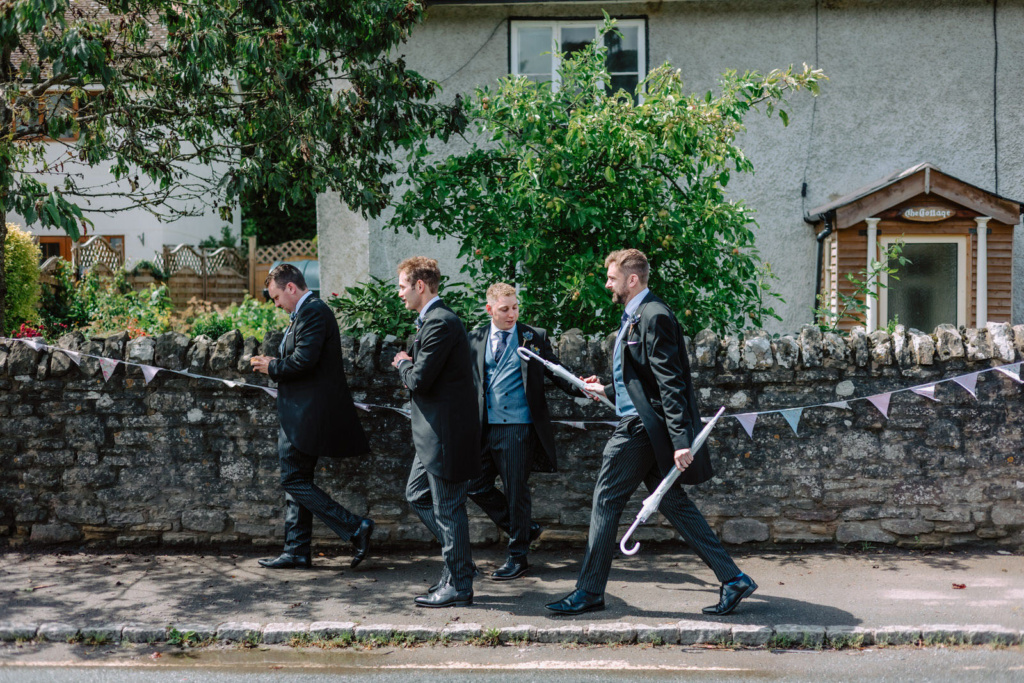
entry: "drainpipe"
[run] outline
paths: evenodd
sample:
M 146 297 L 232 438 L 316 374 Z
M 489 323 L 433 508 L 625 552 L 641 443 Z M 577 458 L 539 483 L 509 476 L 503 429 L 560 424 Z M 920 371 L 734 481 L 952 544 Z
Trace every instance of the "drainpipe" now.
M 824 215 L 825 228 L 816 235 L 817 245 L 816 285 L 814 301 L 812 310 L 816 309 L 820 306 L 819 299 L 821 292 L 823 261 L 823 247 L 824 239 L 831 235 L 834 231 L 831 214 Z

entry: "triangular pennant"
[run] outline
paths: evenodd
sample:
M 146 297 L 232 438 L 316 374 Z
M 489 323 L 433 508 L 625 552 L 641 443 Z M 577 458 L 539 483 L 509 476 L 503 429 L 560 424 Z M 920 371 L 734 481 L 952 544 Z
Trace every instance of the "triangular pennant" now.
M 76 351 L 61 349 L 61 351 L 69 357 L 76 365 L 80 365 L 81 361 L 81 354 Z
M 745 414 L 739 414 L 734 416 L 744 429 L 750 438 L 752 439 L 752 432 L 758 416 L 758 413 L 747 413 Z
M 934 401 L 940 401 L 940 399 L 935 396 L 936 384 L 932 384 L 927 386 L 911 388 L 912 392 L 919 395 Z
M 44 342 L 34 339 L 26 338 L 21 340 L 37 352 L 46 347 L 46 345 Z
M 825 404 L 826 407 L 830 407 L 840 409 L 849 409 L 849 405 L 847 401 L 841 401 L 833 402 Z
M 278 395 L 278 391 L 276 388 L 261 386 L 259 388 L 265 392 L 272 397 L 276 398 Z
M 160 370 L 161 368 L 145 365 L 140 365 L 141 369 L 144 376 L 145 382 L 148 385 L 153 379 Z
M 804 408 L 792 408 L 778 411 L 790 426 L 794 433 L 794 435 L 798 435 L 798 426 Z
M 996 369 L 1007 376 L 1014 380 L 1015 382 L 1020 383 L 1024 382 L 1020 377 L 1021 363 L 1020 362 L 1012 364 L 998 367 Z
M 366 404 L 357 402 L 354 402 L 354 406 L 357 408 L 367 412 L 371 411 L 370 410 L 370 406 Z
M 107 382 L 117 367 L 119 361 L 115 359 L 105 358 L 99 358 L 98 361 L 101 368 L 102 374 L 105 382 Z
M 618 422 L 606 421 L 601 423 L 602 424 L 609 426 L 616 427 L 618 426 Z
M 220 381 L 224 384 L 229 387 L 233 388 L 237 386 L 238 384 L 239 383 L 234 381 L 225 379 Z
M 887 420 L 888 418 L 887 413 L 891 396 L 891 392 L 867 397 L 867 400 L 873 404 L 882 414 Z
M 576 422 L 570 421 L 564 423 L 576 429 L 585 431 L 587 426 L 582 422 Z
M 961 386 L 976 398 L 976 385 L 980 372 L 976 372 L 958 377 L 952 379 Z

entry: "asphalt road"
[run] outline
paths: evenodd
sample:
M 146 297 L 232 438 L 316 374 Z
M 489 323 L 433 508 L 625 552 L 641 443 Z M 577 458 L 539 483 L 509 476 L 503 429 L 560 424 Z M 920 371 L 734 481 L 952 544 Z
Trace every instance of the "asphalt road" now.
M 701 607 L 716 602 L 718 585 L 708 567 L 686 550 L 645 545 L 637 557 L 616 557 L 606 595 L 608 608 L 571 621 L 551 615 L 542 605 L 573 590 L 582 552 L 544 544 L 530 556 L 531 570 L 524 578 L 512 582 L 476 581 L 473 607 L 430 611 L 414 607 L 413 598 L 435 581 L 441 567 L 438 555 L 395 553 L 373 556 L 355 571 L 348 569 L 348 550 L 315 559 L 312 571 L 272 571 L 257 567 L 255 554 L 82 553 L 41 553 L 10 551 L 0 554 L 0 621 L 106 623 L 116 622 L 177 623 L 353 621 L 364 624 L 417 624 L 436 628 L 455 621 L 497 628 L 528 624 L 540 627 L 621 621 L 654 624 L 690 619 L 737 624 L 794 624 L 867 626 L 938 624 L 992 624 L 1024 630 L 1024 562 L 1017 552 L 944 550 L 920 552 L 891 549 L 765 550 L 737 553 L 738 565 L 758 582 L 761 588 L 730 617 L 709 619 L 700 613 Z M 485 574 L 505 560 L 502 547 L 476 549 L 473 555 Z

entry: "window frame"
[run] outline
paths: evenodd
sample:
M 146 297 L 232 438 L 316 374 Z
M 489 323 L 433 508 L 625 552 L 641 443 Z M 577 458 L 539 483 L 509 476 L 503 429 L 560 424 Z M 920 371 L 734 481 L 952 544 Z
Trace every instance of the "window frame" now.
M 551 61 L 551 77 L 549 81 L 556 92 L 560 85 L 557 59 L 555 58 L 556 46 L 563 28 L 593 27 L 597 31 L 605 20 L 600 17 L 510 17 L 508 22 L 507 53 L 507 74 L 520 77 L 518 67 L 519 29 L 528 26 L 548 26 L 552 28 Z M 632 15 L 630 16 L 615 17 L 619 27 L 632 26 L 637 27 L 638 44 L 637 49 L 638 66 L 637 75 L 640 84 L 649 74 L 649 29 L 647 15 Z
M 70 97 L 71 101 L 72 118 L 77 120 L 79 109 L 79 98 L 71 95 L 71 89 L 52 89 L 37 98 L 39 125 L 44 125 L 46 120 L 47 99 L 51 97 L 59 98 L 66 95 Z M 18 138 L 18 128 L 20 122 L 17 116 L 12 116 L 11 132 L 16 141 L 37 142 L 51 142 L 70 143 L 77 142 L 80 138 L 80 133 L 72 132 L 71 136 L 66 137 L 52 138 L 45 133 L 34 135 L 28 135 Z M 29 93 L 22 92 L 19 96 L 24 96 Z
M 968 299 L 970 295 L 971 283 L 968 271 L 968 253 L 970 246 L 970 235 L 958 235 L 954 234 L 942 235 L 935 234 L 931 235 L 878 235 L 879 246 L 882 251 L 886 250 L 890 244 L 900 241 L 904 243 L 927 244 L 939 243 L 944 244 L 952 243 L 957 245 L 957 319 L 955 323 L 958 327 L 965 326 L 967 322 Z M 888 304 L 888 273 L 883 271 L 880 276 L 878 298 L 879 329 L 883 329 L 889 323 Z

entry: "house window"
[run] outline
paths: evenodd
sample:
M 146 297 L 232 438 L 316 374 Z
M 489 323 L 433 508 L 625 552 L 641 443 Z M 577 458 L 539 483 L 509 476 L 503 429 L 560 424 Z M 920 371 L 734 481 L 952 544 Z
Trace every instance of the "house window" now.
M 584 48 L 597 37 L 603 20 L 544 21 L 524 20 L 512 20 L 511 25 L 511 53 L 510 74 L 524 76 L 538 83 L 551 82 L 556 89 L 559 85 L 557 52 L 570 54 Z M 639 82 L 646 76 L 646 20 L 642 19 L 618 20 L 617 27 L 622 36 L 609 33 L 603 38 L 608 49 L 606 64 L 611 78 L 609 91 L 614 92 L 622 89 L 633 94 Z
M 902 253 L 911 263 L 900 266 L 895 279 L 883 274 L 880 282 L 884 285 L 879 294 L 880 326 L 891 320 L 896 320 L 907 327 L 929 332 L 942 323 L 954 323 L 959 326 L 966 325 L 967 303 L 970 287 L 967 272 L 968 236 L 951 236 L 929 235 L 925 236 L 879 237 L 880 246 L 883 250 L 898 239 L 904 242 Z
M 77 113 L 78 107 L 77 101 L 69 92 L 63 91 L 48 92 L 39 98 L 29 99 L 26 105 L 16 111 L 13 123 L 16 137 L 23 139 L 42 139 L 48 141 L 54 141 L 46 134 L 48 127 L 48 122 L 56 117 L 66 117 L 69 113 L 73 116 Z M 69 125 L 55 140 L 66 142 L 72 142 L 78 139 L 74 132 L 73 127 Z

